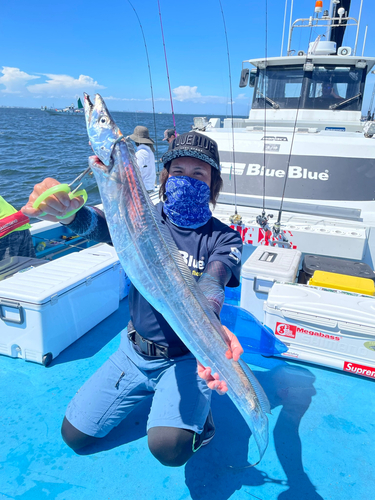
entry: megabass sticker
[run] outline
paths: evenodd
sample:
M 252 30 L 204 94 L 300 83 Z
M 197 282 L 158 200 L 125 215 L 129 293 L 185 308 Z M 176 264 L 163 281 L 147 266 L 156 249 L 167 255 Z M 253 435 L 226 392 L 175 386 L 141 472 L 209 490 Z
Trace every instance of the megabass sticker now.
M 276 325 L 275 334 L 284 337 L 295 338 L 297 333 L 306 334 L 304 335 L 314 336 L 322 338 L 329 340 L 340 341 L 341 337 L 334 335 L 329 334 L 318 331 L 308 329 L 293 325 L 278 322 Z
M 375 378 L 375 367 L 371 367 L 350 362 L 345 361 L 343 369 L 346 371 L 371 378 Z
M 283 323 L 277 323 L 276 325 L 275 334 L 281 336 L 291 338 L 295 338 L 296 336 L 296 332 L 297 328 L 296 326 Z

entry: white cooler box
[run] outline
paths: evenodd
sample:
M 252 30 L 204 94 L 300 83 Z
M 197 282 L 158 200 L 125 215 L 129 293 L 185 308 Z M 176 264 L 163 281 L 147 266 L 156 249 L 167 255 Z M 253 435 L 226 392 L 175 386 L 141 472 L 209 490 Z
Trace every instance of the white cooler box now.
M 114 248 L 104 243 L 79 252 L 70 254 L 25 272 L 21 272 L 0 282 L 0 354 L 23 359 L 47 365 L 63 350 L 116 310 L 119 306 L 120 264 Z
M 264 322 L 264 313 L 263 309 L 264 301 L 267 300 L 268 294 L 275 281 L 295 282 L 301 259 L 301 252 L 297 250 L 273 247 L 258 246 L 242 267 L 241 275 L 242 279 L 240 306 L 253 314 L 259 321 Z
M 270 292 L 265 307 L 265 322 L 286 345 L 289 349 L 283 356 L 313 363 L 354 373 L 375 379 L 375 297 L 367 296 L 303 285 L 297 285 L 276 283 Z

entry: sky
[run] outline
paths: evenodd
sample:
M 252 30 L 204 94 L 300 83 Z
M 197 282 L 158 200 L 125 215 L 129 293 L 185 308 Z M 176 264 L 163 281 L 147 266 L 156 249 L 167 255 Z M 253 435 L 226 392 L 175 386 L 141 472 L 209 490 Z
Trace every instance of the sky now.
M 89 94 L 100 93 L 104 98 L 110 110 L 153 112 L 146 48 L 149 56 L 155 112 L 171 113 L 171 105 L 157 0 L 137 0 L 116 2 L 72 0 L 57 2 L 50 0 L 18 0 L 2 2 L 0 13 L 0 106 L 47 107 L 65 107 L 85 92 Z M 238 87 L 243 61 L 253 58 L 280 56 L 285 6 L 284 0 L 221 0 L 224 18 L 222 14 L 219 0 L 159 0 L 164 33 L 173 106 L 176 113 L 190 113 L 198 115 L 231 115 L 231 94 L 234 115 L 247 116 L 251 107 L 252 89 Z M 361 54 L 366 24 L 368 28 L 365 56 L 375 56 L 375 20 L 371 6 L 373 0 L 364 0 L 357 54 Z M 310 17 L 314 12 L 315 0 L 294 0 L 293 19 Z M 308 41 L 307 30 L 297 30 L 292 48 L 306 51 Z M 375 81 L 375 75 L 369 74 L 363 112 L 367 111 Z M 348 27 L 344 44 L 354 46 L 355 29 Z M 358 19 L 360 0 L 352 0 L 350 15 Z M 288 0 L 284 48 L 285 54 L 290 14 L 291 0 Z M 145 47 L 139 23 L 131 5 L 138 14 L 146 40 Z M 225 29 L 228 37 L 230 67 L 229 71 Z M 323 9 L 329 9 L 330 0 L 324 0 Z

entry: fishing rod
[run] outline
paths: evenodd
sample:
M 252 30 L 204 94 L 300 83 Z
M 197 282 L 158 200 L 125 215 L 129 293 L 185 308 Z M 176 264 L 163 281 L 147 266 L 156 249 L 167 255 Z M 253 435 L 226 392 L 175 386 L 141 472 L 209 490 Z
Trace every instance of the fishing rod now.
M 57 251 L 47 256 L 47 258 L 51 257 L 60 253 L 67 251 L 67 247 L 76 249 L 83 250 L 87 249 L 87 246 L 81 246 L 90 241 L 88 239 L 84 239 L 75 245 L 67 243 L 67 241 L 71 241 L 69 240 L 81 237 L 79 235 L 75 236 L 67 237 L 61 240 L 53 239 L 32 235 L 33 239 L 40 240 L 40 242 L 37 246 L 41 243 L 46 243 L 46 242 L 51 244 L 50 250 L 52 251 L 53 247 L 56 247 Z M 57 250 L 61 245 L 64 247 Z M 43 249 L 44 251 L 45 245 Z
M 174 111 L 173 106 L 173 102 L 171 90 L 169 74 L 167 58 L 165 42 L 163 30 L 162 18 L 161 14 L 160 1 L 158 0 L 158 4 L 160 21 L 161 30 L 163 43 L 165 59 L 167 76 L 169 89 L 170 98 L 172 115 L 174 127 L 175 135 L 175 137 L 177 132 L 176 125 Z
M 242 224 L 242 217 L 238 214 L 237 209 L 237 197 L 236 180 L 235 157 L 234 131 L 234 121 L 233 106 L 232 87 L 231 70 L 230 61 L 229 46 L 226 26 L 224 14 L 222 6 L 221 0 L 219 0 L 220 7 L 223 21 L 226 42 L 227 50 L 227 54 L 229 75 L 230 93 L 231 115 L 231 121 L 232 143 L 232 150 L 234 187 L 235 207 L 235 214 L 230 217 L 231 222 L 238 225 Z
M 262 86 L 264 102 L 264 124 L 263 128 L 264 132 L 263 141 L 263 161 L 264 169 L 266 172 L 266 148 L 267 126 L 267 117 L 266 98 L 267 88 L 266 90 L 267 68 L 268 46 L 268 2 L 269 1 L 265 0 L 265 64 L 263 76 L 263 86 Z M 269 218 L 273 218 L 273 214 L 266 216 L 265 205 L 266 179 L 266 175 L 264 173 L 262 183 L 262 211 L 261 215 L 257 216 L 256 220 L 259 225 L 264 228 L 267 226 Z
M 301 90 L 298 101 L 296 113 L 294 123 L 292 135 L 291 145 L 288 157 L 287 164 L 287 170 L 285 175 L 283 188 L 279 211 L 277 220 L 272 229 L 273 234 L 277 237 L 282 237 L 283 241 L 287 242 L 288 241 L 280 230 L 281 228 L 281 218 L 283 209 L 283 205 L 288 177 L 289 177 L 290 163 L 293 149 L 298 117 L 300 109 L 302 93 L 302 88 Z M 309 48 L 312 35 L 313 29 L 313 25 L 311 25 L 309 38 L 308 43 Z M 321 37 L 321 35 L 319 35 L 313 47 L 312 52 L 314 52 L 315 48 Z M 306 51 L 305 64 L 308 62 L 309 53 L 309 49 Z
M 157 161 L 159 161 L 158 146 L 156 122 L 155 112 L 154 99 L 151 72 L 149 57 L 148 52 L 146 41 L 143 28 L 139 17 L 134 7 L 130 1 L 131 0 L 128 0 L 128 2 L 132 8 L 136 16 L 141 30 L 144 43 L 145 47 L 146 54 L 148 66 L 151 93 L 152 103 L 153 113 L 154 125 L 155 135 L 156 157 Z

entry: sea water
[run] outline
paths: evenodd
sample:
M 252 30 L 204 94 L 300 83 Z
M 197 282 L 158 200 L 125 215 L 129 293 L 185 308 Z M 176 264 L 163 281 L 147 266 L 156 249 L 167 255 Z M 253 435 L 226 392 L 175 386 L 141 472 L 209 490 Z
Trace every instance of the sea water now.
M 84 116 L 68 116 L 50 115 L 46 112 L 39 109 L 15 108 L 0 108 L 0 195 L 17 209 L 21 208 L 28 200 L 35 184 L 40 182 L 47 177 L 52 177 L 63 183 L 69 183 L 88 166 L 88 156 L 93 154 L 88 142 Z M 155 114 L 156 134 L 155 136 L 154 117 L 153 113 L 133 112 L 113 112 L 112 114 L 123 135 L 130 135 L 138 124 L 148 127 L 152 139 L 157 141 L 158 154 L 154 153 L 157 161 L 168 148 L 168 141 L 163 141 L 164 129 L 173 128 L 173 120 L 171 114 Z M 94 205 L 101 202 L 99 193 L 93 177 L 85 177 L 83 187 L 88 191 L 88 203 Z M 193 124 L 193 115 L 177 114 L 175 118 L 177 131 L 181 133 L 189 131 Z M 156 162 L 156 169 L 162 169 L 162 164 Z

